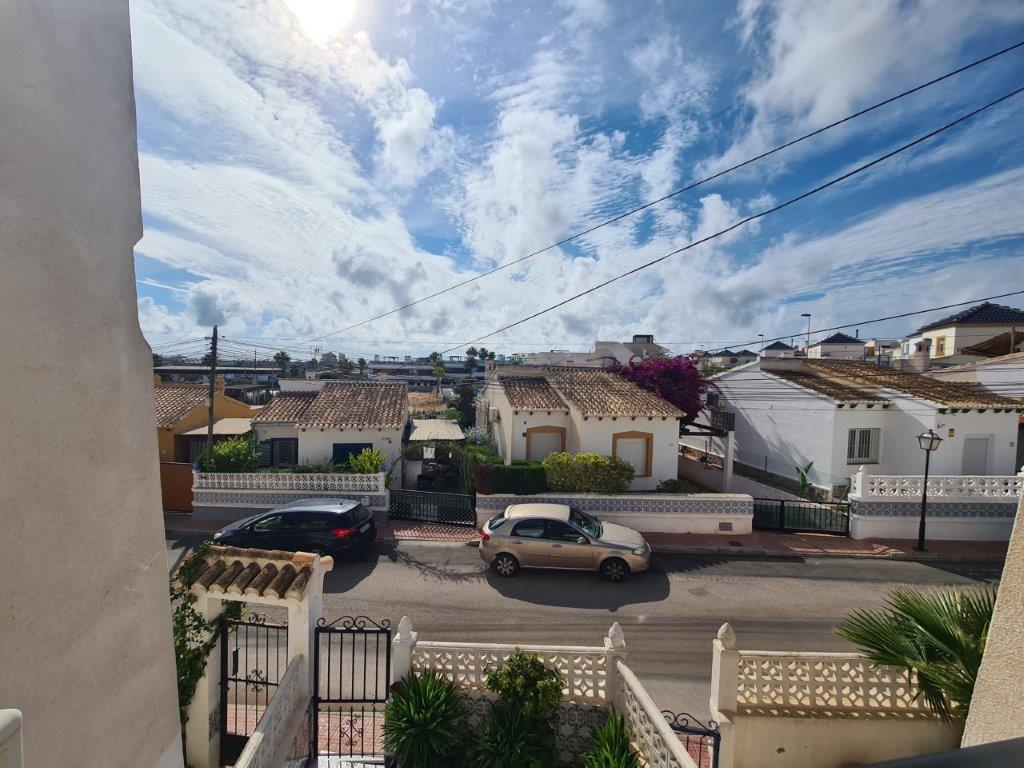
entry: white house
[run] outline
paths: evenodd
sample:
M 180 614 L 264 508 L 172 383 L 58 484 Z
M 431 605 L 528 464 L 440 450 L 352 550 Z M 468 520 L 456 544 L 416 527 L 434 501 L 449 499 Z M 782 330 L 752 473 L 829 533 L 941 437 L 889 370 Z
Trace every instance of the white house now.
M 842 333 L 836 333 L 812 344 L 806 349 L 806 357 L 810 359 L 819 359 L 823 358 L 855 360 L 863 359 L 865 352 L 865 341 Z
M 931 459 L 931 471 L 938 475 L 1013 475 L 1016 463 L 1019 413 L 1024 411 L 1024 401 L 993 393 L 975 384 L 942 381 L 920 374 L 886 368 L 863 362 L 837 360 L 764 359 L 713 377 L 719 389 L 719 408 L 734 413 L 736 462 L 787 479 L 794 479 L 798 468 L 813 462 L 809 475 L 815 486 L 835 489 L 848 485 L 850 476 L 863 464 L 871 474 L 921 474 L 924 461 L 916 436 L 933 428 L 944 440 Z
M 522 364 L 534 366 L 565 366 L 607 368 L 627 363 L 634 358 L 647 359 L 653 357 L 666 357 L 671 355 L 671 351 L 655 342 L 652 334 L 633 334 L 631 342 L 606 341 L 596 340 L 590 352 L 576 352 L 555 349 L 547 352 L 531 353 L 523 356 Z
M 978 385 L 993 393 L 1015 398 L 1024 399 L 1024 352 L 1018 352 L 947 368 L 929 371 L 927 375 L 940 381 L 959 382 Z M 1018 423 L 1017 454 L 1015 465 L 1019 470 L 1024 464 L 1024 415 Z
M 796 348 L 781 341 L 776 341 L 762 348 L 760 355 L 761 357 L 786 358 L 793 358 L 796 354 Z
M 406 384 L 394 382 L 328 381 L 314 389 L 281 391 L 253 420 L 253 430 L 270 466 L 284 466 L 329 461 L 342 462 L 366 448 L 381 449 L 392 462 L 400 456 L 403 434 L 409 420 Z
M 636 474 L 633 485 L 634 490 L 653 489 L 661 481 L 677 477 L 679 422 L 681 411 L 666 401 L 616 374 L 604 370 L 561 368 L 525 368 L 511 372 L 492 373 L 482 397 L 481 412 L 506 464 L 518 460 L 542 461 L 551 452 L 589 452 L 622 458 L 633 464 Z
M 703 353 L 702 364 L 716 367 L 722 369 L 727 369 L 745 365 L 754 360 L 759 356 L 749 350 L 743 349 L 736 351 L 729 349 L 723 349 L 718 351 Z
M 930 355 L 933 361 L 961 353 L 965 348 L 972 347 L 1007 332 L 1015 331 L 1024 337 L 1024 311 L 1007 306 L 985 302 L 921 327 L 904 341 L 901 356 L 908 357 L 912 354 L 915 342 L 925 339 L 931 339 Z

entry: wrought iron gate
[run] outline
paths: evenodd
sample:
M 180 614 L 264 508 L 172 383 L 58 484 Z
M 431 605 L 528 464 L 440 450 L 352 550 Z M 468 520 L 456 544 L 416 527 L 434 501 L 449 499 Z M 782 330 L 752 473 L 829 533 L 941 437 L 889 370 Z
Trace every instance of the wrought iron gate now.
M 414 520 L 454 525 L 476 527 L 475 497 L 465 494 L 441 493 L 407 490 L 390 490 L 389 514 L 392 519 Z
M 849 536 L 849 502 L 822 503 L 809 501 L 796 501 L 760 498 L 755 498 L 752 524 L 754 529 L 790 532 L 809 532 Z
M 383 756 L 382 741 L 384 706 L 389 696 L 391 667 L 391 629 L 389 620 L 374 621 L 366 617 L 339 617 L 330 623 L 321 618 L 315 631 L 314 686 L 310 714 L 310 734 L 309 757 L 314 760 L 319 756 L 345 758 L 347 762 L 362 759 L 374 762 Z
M 719 748 L 721 735 L 717 722 L 709 721 L 706 726 L 699 720 L 686 713 L 675 713 L 664 709 L 662 713 L 671 728 L 678 736 L 692 759 L 698 768 L 718 768 L 719 762 Z
M 220 682 L 220 763 L 229 766 L 235 762 L 273 697 L 287 666 L 287 625 L 269 623 L 263 615 L 253 615 L 243 620 L 227 620 L 222 624 L 220 642 L 221 677 Z

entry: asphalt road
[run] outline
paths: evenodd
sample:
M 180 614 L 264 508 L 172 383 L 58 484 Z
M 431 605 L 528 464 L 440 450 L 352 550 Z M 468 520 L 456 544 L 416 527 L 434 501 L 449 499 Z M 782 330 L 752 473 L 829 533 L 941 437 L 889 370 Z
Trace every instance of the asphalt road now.
M 615 586 L 593 574 L 546 571 L 523 571 L 513 579 L 502 579 L 485 569 L 474 547 L 405 542 L 400 545 L 384 545 L 355 559 L 337 562 L 325 582 L 325 616 L 362 615 L 396 622 L 408 614 L 421 639 L 543 644 L 600 645 L 612 622 L 618 621 L 625 632 L 628 664 L 640 676 L 661 708 L 687 711 L 706 718 L 711 666 L 711 641 L 722 622 L 731 622 L 742 648 L 807 651 L 852 650 L 832 629 L 843 616 L 856 608 L 881 606 L 890 584 L 970 586 L 998 580 L 999 564 L 936 564 L 864 559 L 781 559 L 659 555 L 653 569 Z M 172 563 L 192 541 L 168 538 L 168 551 Z

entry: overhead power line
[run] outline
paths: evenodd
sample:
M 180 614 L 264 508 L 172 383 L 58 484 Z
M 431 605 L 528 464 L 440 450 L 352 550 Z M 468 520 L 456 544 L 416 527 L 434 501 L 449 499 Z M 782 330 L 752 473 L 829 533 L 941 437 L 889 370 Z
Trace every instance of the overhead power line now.
M 565 237 L 544 247 L 480 273 L 386 311 L 331 332 L 305 340 L 296 339 L 301 344 L 311 343 L 366 325 L 442 295 L 511 267 L 650 208 L 737 170 L 743 168 L 830 130 L 1004 55 L 1024 46 L 1024 40 L 1018 42 L 960 67 L 795 138 L 766 151 L 692 183 Z
M 611 284 L 655 265 L 671 257 L 726 234 L 750 222 L 777 212 L 861 173 L 886 160 L 926 141 L 1019 94 L 1024 90 L 1023 85 L 1005 95 L 967 113 L 905 144 L 782 203 L 744 218 L 725 228 L 622 273 L 507 325 L 466 342 L 465 345 L 475 344 L 568 304 Z M 446 353 L 458 347 L 452 347 L 441 352 Z

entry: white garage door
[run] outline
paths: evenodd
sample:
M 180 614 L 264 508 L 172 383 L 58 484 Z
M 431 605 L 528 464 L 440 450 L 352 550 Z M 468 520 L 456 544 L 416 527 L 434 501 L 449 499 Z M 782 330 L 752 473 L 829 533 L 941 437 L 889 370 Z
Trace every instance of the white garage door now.
M 561 451 L 561 433 L 557 432 L 538 432 L 530 434 L 529 443 L 529 451 L 528 460 L 537 461 L 542 461 L 548 454 Z
M 632 464 L 638 477 L 646 475 L 647 440 L 643 438 L 630 438 L 628 439 L 619 439 L 616 443 L 618 458 L 625 460 Z

